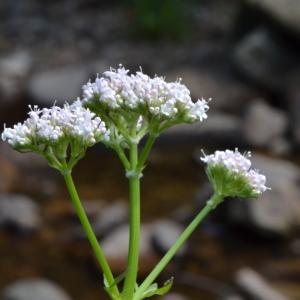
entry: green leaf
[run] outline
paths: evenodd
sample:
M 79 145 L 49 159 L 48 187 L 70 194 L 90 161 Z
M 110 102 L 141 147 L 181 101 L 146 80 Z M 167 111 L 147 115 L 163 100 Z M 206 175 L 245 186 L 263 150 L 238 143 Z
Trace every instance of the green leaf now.
M 117 285 L 125 278 L 127 274 L 127 270 L 115 278 L 114 282 L 113 282 L 110 286 L 106 278 L 105 274 L 103 274 L 104 288 L 105 291 L 110 295 L 112 299 L 118 300 L 119 298 L 119 296 L 115 294 L 115 292 L 113 288 Z
M 114 286 L 118 284 L 125 278 L 127 274 L 127 270 L 125 271 L 116 277 L 114 281 L 111 285 L 109 285 L 107 280 L 104 274 L 103 275 L 105 289 L 109 292 Z
M 159 295 L 161 296 L 166 294 L 167 293 L 168 293 L 172 286 L 174 277 L 173 279 L 173 276 L 172 278 L 165 282 L 163 286 L 160 288 L 158 288 L 158 284 L 156 283 L 152 284 L 143 294 L 142 299 L 151 297 L 155 295 Z

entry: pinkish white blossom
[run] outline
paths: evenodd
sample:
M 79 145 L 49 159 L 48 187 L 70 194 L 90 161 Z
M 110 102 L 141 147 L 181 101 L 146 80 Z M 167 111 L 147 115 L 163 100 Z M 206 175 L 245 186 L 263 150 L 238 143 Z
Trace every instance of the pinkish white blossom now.
M 201 121 L 207 118 L 206 112 L 209 108 L 206 101 L 202 99 L 194 103 L 190 96 L 190 92 L 186 86 L 179 80 L 175 82 L 166 82 L 164 78 L 156 76 L 152 78 L 140 71 L 130 75 L 128 70 L 121 66 L 117 70 L 112 69 L 103 73 L 103 77 L 98 76 L 94 82 L 89 82 L 83 86 L 83 102 L 88 104 L 95 101 L 111 109 L 121 109 L 139 112 L 141 115 L 157 117 L 164 120 L 174 120 L 179 119 L 183 122 L 192 122 Z
M 223 151 L 217 151 L 213 154 L 209 155 L 205 155 L 200 159 L 204 162 L 209 166 L 214 165 L 219 165 L 223 166 L 231 172 L 242 176 L 247 179 L 248 183 L 253 189 L 254 193 L 260 194 L 267 190 L 266 183 L 266 177 L 255 170 L 251 169 L 251 163 L 250 158 L 252 153 L 248 152 L 243 155 L 237 150 L 233 151 L 229 150 Z
M 19 123 L 11 128 L 5 128 L 2 134 L 2 140 L 7 142 L 14 148 L 28 149 L 29 150 L 37 146 L 52 144 L 54 144 L 62 140 L 68 140 L 72 139 L 85 146 L 89 146 L 95 143 L 101 139 L 107 137 L 108 132 L 103 121 L 88 109 L 83 108 L 77 100 L 71 105 L 66 104 L 62 107 L 54 106 L 50 108 L 39 109 L 36 106 L 28 113 L 29 117 L 23 123 Z

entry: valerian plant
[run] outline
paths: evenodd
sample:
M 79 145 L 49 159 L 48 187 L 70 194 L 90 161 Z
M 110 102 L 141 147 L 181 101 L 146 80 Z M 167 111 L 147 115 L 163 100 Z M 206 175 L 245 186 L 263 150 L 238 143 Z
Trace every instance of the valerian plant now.
M 78 216 L 103 273 L 105 289 L 112 300 L 139 300 L 156 295 L 162 295 L 168 292 L 172 284 L 172 280 L 167 281 L 161 288 L 155 281 L 160 274 L 205 217 L 227 197 L 256 198 L 267 189 L 265 176 L 251 169 L 250 152 L 243 155 L 236 150 L 217 151 L 211 155 L 204 155 L 201 159 L 206 165 L 206 172 L 214 190 L 213 196 L 209 199 L 204 207 L 182 233 L 177 240 L 141 284 L 137 283 L 140 242 L 140 179 L 151 149 L 159 135 L 176 124 L 202 122 L 207 118 L 208 102 L 203 99 L 192 101 L 188 88 L 179 80 L 175 82 L 166 82 L 164 78 L 156 76 L 152 78 L 140 71 L 130 75 L 128 70 L 121 66 L 117 69 L 112 69 L 104 73 L 102 77 L 97 76 L 94 82 L 89 81 L 83 88 L 83 96 L 71 104 L 66 104 L 62 107 L 55 106 L 41 109 L 35 106 L 30 108 L 28 119 L 9 128 L 4 128 L 2 139 L 7 142 L 16 150 L 22 152 L 32 151 L 41 155 L 47 160 L 50 166 L 58 170 L 63 176 Z M 114 150 L 123 165 L 129 182 L 130 220 L 130 229 L 127 270 L 120 276 L 114 276 L 103 251 L 97 239 L 82 205 L 72 178 L 72 171 L 79 160 L 83 158 L 87 149 L 100 142 Z M 146 141 L 143 146 L 139 147 L 142 138 Z

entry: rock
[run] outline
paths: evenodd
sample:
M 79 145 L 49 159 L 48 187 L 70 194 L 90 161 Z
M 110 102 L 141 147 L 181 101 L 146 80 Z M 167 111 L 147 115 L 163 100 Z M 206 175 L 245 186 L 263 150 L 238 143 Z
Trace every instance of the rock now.
M 238 271 L 235 277 L 235 280 L 238 286 L 248 295 L 253 299 L 262 300 L 292 300 L 287 297 L 274 289 L 266 281 L 263 277 L 252 269 L 245 268 Z
M 215 110 L 222 110 L 228 112 L 239 112 L 244 106 L 256 93 L 247 86 L 233 78 L 223 75 L 217 75 L 204 71 L 192 69 L 175 69 L 166 74 L 166 80 L 175 80 L 182 76 L 182 81 L 189 89 L 191 92 L 192 99 L 197 99 L 202 97 L 206 99 L 212 98 L 212 104 Z
M 237 295 L 233 294 L 235 295 L 228 295 L 223 297 L 222 296 L 220 300 L 243 300 L 246 298 L 241 297 L 243 296 Z
M 268 14 L 288 29 L 289 29 L 300 34 L 300 2 L 297 0 L 246 0 L 249 4 L 258 8 L 262 10 Z
M 7 227 L 11 227 L 18 232 L 23 233 L 28 233 L 39 229 L 41 224 L 40 213 L 38 206 L 34 202 L 33 200 L 26 196 L 22 195 L 6 194 L 2 194 L 0 197 L 0 228 Z
M 184 227 L 180 225 L 180 224 L 173 221 L 167 220 L 162 220 L 155 222 L 153 225 L 152 239 L 153 243 L 155 249 L 156 248 L 160 253 L 165 254 L 175 242 L 180 235 L 183 231 Z M 186 245 L 185 244 L 177 254 L 178 255 L 182 255 L 184 254 L 186 249 Z
M 162 142 L 167 141 L 168 143 L 172 143 L 172 141 L 178 143 L 191 144 L 193 145 L 202 144 L 203 140 L 205 140 L 207 146 L 210 145 L 219 145 L 226 144 L 227 146 L 231 144 L 238 146 L 242 143 L 243 144 L 242 138 L 242 133 L 241 129 L 242 127 L 241 122 L 239 118 L 229 114 L 221 113 L 209 113 L 208 119 L 203 122 L 198 122 L 194 124 L 181 124 L 173 127 L 166 131 L 161 137 Z
M 289 99 L 289 108 L 291 119 L 292 134 L 293 140 L 297 147 L 298 148 L 300 148 L 300 120 L 299 116 L 300 106 L 300 90 L 299 88 L 295 88 L 290 92 Z
M 43 168 L 48 167 L 47 161 L 41 156 L 35 153 L 31 152 L 25 153 L 21 153 L 12 149 L 9 145 L 8 143 L 1 143 L 0 146 L 0 155 L 6 158 L 8 162 L 9 162 L 21 170 L 25 170 L 26 171 L 31 170 L 32 172 L 33 168 Z
M 84 204 L 85 210 L 91 221 L 92 226 L 97 237 L 100 239 L 104 237 L 114 231 L 118 227 L 125 223 L 128 219 L 128 207 L 125 203 L 120 201 L 110 204 L 105 204 L 99 205 L 99 201 L 98 203 L 92 203 L 96 201 L 85 201 Z M 86 235 L 79 224 L 78 227 L 74 228 L 69 232 L 67 234 L 68 238 L 77 239 L 86 239 Z
M 11 191 L 16 180 L 18 176 L 18 171 L 14 165 L 14 164 L 9 161 L 6 157 L 1 155 L 0 158 L 0 171 L 1 169 L 0 176 L 0 193 L 5 193 Z
M 26 80 L 31 68 L 32 60 L 29 53 L 21 51 L 17 51 L 0 59 L 0 87 L 1 103 L 1 107 L 12 106 L 24 91 Z
M 287 161 L 268 158 L 256 154 L 253 158 L 253 166 L 260 169 L 262 173 L 266 175 L 267 179 L 267 184 L 271 189 L 262 194 L 257 200 L 245 201 L 238 201 L 234 199 L 229 202 L 229 217 L 235 222 L 241 223 L 247 226 L 255 228 L 260 233 L 270 233 L 283 236 L 287 235 L 300 226 L 300 190 L 297 182 L 299 178 L 300 171 L 298 167 Z
M 281 91 L 285 89 L 286 81 L 291 70 L 297 60 L 292 53 L 287 50 L 284 44 L 281 44 L 276 36 L 267 29 L 263 28 L 258 28 L 251 32 L 240 40 L 237 44 L 233 56 L 233 61 L 238 71 L 245 77 L 251 80 L 261 86 L 272 91 Z
M 34 103 L 39 104 L 43 106 L 52 106 L 55 102 L 59 105 L 63 105 L 66 101 L 70 102 L 74 101 L 77 97 L 81 95 L 81 89 L 82 85 L 86 83 L 88 79 L 88 70 L 83 66 L 78 66 L 76 67 L 63 67 L 56 69 L 37 73 L 32 76 L 28 84 L 28 92 L 29 96 L 33 101 Z
M 22 280 L 19 280 L 11 284 L 5 288 L 1 294 L 1 300 L 71 300 L 71 298 L 56 284 L 44 279 L 26 279 Z
M 289 138 L 283 137 L 278 137 L 271 142 L 268 148 L 271 153 L 276 155 L 279 156 L 285 156 L 289 155 L 292 151 L 292 145 Z
M 286 132 L 288 124 L 288 116 L 282 111 L 274 108 L 269 105 L 261 100 L 256 100 L 251 104 L 250 104 L 244 119 L 243 126 L 243 134 L 248 142 L 253 146 L 264 147 L 272 146 L 284 136 L 282 135 Z
M 94 221 L 93 222 L 93 227 L 95 232 L 98 237 L 101 237 L 110 232 L 119 226 L 125 223 L 128 219 L 128 206 L 124 203 L 126 202 L 116 202 L 104 208 L 103 208 L 96 217 Z
M 0 61 L 0 70 L 1 74 L 8 76 L 6 77 L 22 78 L 26 77 L 30 71 L 32 64 L 32 59 L 29 53 L 22 51 L 18 51 L 6 56 L 1 58 Z
M 117 273 L 123 273 L 127 266 L 127 256 L 129 233 L 129 227 L 126 225 L 122 225 L 112 232 L 106 237 L 101 241 L 101 243 L 103 250 L 107 256 L 108 261 L 113 271 Z M 151 270 L 157 262 L 158 258 L 155 254 L 151 246 L 152 227 L 151 224 L 144 224 L 141 226 L 140 253 L 140 261 L 139 274 L 145 274 Z
M 190 298 L 187 298 L 187 297 L 183 295 L 178 293 L 172 293 L 174 292 L 170 293 L 162 297 L 161 300 L 187 300 Z

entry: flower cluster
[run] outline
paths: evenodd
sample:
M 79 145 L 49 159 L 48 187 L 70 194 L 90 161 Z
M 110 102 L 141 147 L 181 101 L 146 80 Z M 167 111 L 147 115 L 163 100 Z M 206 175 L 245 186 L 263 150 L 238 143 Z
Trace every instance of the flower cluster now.
M 109 137 L 109 132 L 106 128 L 104 122 L 91 111 L 82 107 L 80 101 L 75 101 L 72 105 L 66 104 L 62 107 L 54 106 L 50 108 L 39 109 L 36 105 L 28 113 L 29 117 L 23 123 L 19 123 L 10 128 L 5 128 L 2 134 L 2 140 L 7 142 L 15 149 L 21 151 L 31 151 L 43 154 L 51 147 L 51 151 L 58 156 L 66 157 L 67 147 L 72 146 L 72 150 L 77 155 L 100 140 L 107 140 Z
M 243 155 L 237 151 L 225 150 L 227 151 L 217 151 L 213 154 L 202 157 L 201 160 L 207 164 L 207 169 L 208 175 L 216 191 L 226 196 L 255 197 L 267 190 L 266 183 L 266 177 L 251 168 L 251 162 L 248 158 L 252 157 L 250 151 Z
M 154 119 L 161 122 L 166 121 L 174 123 L 192 123 L 198 121 L 202 121 L 207 118 L 206 113 L 209 107 L 204 99 L 199 100 L 194 103 L 191 99 L 190 92 L 186 86 L 182 84 L 179 80 L 175 82 L 167 82 L 161 77 L 156 76 L 152 78 L 140 71 L 130 75 L 128 70 L 121 66 L 117 69 L 112 69 L 103 73 L 103 77 L 97 77 L 95 82 L 89 82 L 83 86 L 83 102 L 88 107 L 101 107 L 103 112 L 106 108 L 110 111 L 123 111 L 125 114 L 129 112 L 142 116 L 142 123 L 146 122 L 150 123 Z

